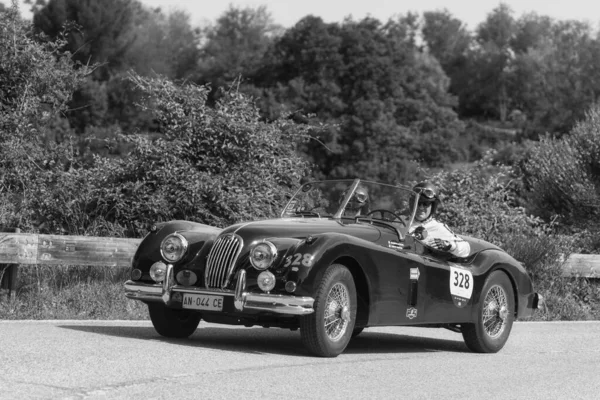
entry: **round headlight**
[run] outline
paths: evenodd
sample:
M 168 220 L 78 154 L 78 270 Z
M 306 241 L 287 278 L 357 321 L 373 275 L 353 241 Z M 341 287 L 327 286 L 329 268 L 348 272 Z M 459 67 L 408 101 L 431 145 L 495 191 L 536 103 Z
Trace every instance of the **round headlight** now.
M 259 274 L 259 275 L 257 279 L 257 283 L 260 289 L 266 292 L 270 291 L 274 288 L 275 284 L 275 276 L 269 271 L 264 271 Z
M 161 244 L 160 250 L 163 257 L 166 261 L 170 263 L 174 263 L 180 260 L 184 256 L 186 252 L 188 247 L 188 242 L 181 234 L 173 233 L 164 238 Z
M 156 262 L 151 266 L 150 271 L 150 277 L 156 282 L 160 282 L 164 281 L 166 274 L 167 267 L 165 263 L 158 261 L 160 262 Z
M 259 270 L 264 270 L 270 267 L 273 263 L 277 255 L 277 249 L 273 243 L 269 242 L 261 242 L 256 245 L 251 249 L 250 254 L 250 261 L 253 267 Z

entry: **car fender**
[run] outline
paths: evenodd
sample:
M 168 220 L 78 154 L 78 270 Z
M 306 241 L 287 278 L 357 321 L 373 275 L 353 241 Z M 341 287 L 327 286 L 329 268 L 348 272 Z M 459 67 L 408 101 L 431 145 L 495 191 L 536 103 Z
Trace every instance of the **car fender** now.
M 363 269 L 368 262 L 367 250 L 371 248 L 375 251 L 381 251 L 382 247 L 368 241 L 339 233 L 325 233 L 317 235 L 310 236 L 288 252 L 288 258 L 287 262 L 291 262 L 288 280 L 292 279 L 297 281 L 298 287 L 296 294 L 300 295 L 313 296 L 327 268 L 338 260 L 352 259 L 352 267 L 358 267 L 357 273 L 361 273 L 369 285 L 368 279 Z M 310 262 L 302 262 L 310 258 Z M 350 265 L 345 265 L 353 270 Z
M 529 276 L 523 265 L 507 253 L 501 250 L 490 249 L 481 252 L 477 254 L 471 265 L 477 265 L 476 275 L 481 276 L 480 283 L 475 291 L 474 296 L 477 302 L 482 301 L 481 296 L 481 291 L 485 280 L 493 271 L 500 270 L 507 274 L 512 284 L 515 297 L 515 305 L 517 317 L 530 314 L 529 310 L 532 306 L 530 298 L 534 295 L 534 290 Z M 473 318 L 477 318 L 477 311 L 475 306 L 472 312 Z
M 205 244 L 218 236 L 222 229 L 200 223 L 178 220 L 154 225 L 140 243 L 136 251 L 132 261 L 133 267 L 142 269 L 151 267 L 152 263 L 163 259 L 160 253 L 160 246 L 163 239 L 167 236 L 173 233 L 178 233 L 185 237 L 188 242 L 189 247 L 185 257 L 179 262 L 189 262 L 193 259 L 196 258 Z

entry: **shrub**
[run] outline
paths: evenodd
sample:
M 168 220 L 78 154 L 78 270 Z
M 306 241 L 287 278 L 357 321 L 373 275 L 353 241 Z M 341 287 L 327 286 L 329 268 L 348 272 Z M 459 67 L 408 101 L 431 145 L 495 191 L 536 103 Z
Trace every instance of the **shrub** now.
M 569 134 L 557 139 L 549 135 L 542 137 L 537 146 L 532 147 L 530 158 L 524 166 L 525 176 L 533 211 L 547 220 L 557 218 L 564 224 L 568 226 L 584 226 L 596 225 L 600 218 L 600 106 L 596 105 L 589 110 L 584 120 L 577 123 L 573 130 Z
M 10 9 L 0 12 L 0 172 L 2 178 L 0 194 L 12 204 L 12 215 L 3 216 L 3 224 L 21 227 L 24 231 L 33 228 L 35 209 L 34 203 L 40 187 L 45 188 L 48 182 L 52 182 L 55 171 L 68 169 L 71 157 L 69 147 L 56 145 L 52 140 L 45 140 L 46 126 L 52 125 L 66 108 L 73 92 L 84 80 L 89 68 L 82 66 L 77 66 L 71 61 L 70 54 L 59 51 L 65 40 L 48 42 L 32 34 L 29 25 L 21 19 L 16 0 Z

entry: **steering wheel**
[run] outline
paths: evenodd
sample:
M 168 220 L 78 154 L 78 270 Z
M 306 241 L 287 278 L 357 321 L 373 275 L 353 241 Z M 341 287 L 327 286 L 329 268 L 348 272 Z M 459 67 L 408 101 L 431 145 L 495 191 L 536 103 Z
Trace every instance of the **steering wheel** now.
M 373 214 L 378 213 L 382 214 L 380 219 L 384 221 L 396 223 L 396 222 L 400 223 L 404 226 L 406 227 L 406 224 L 399 215 L 395 214 L 395 213 L 388 210 L 382 209 L 376 209 L 367 213 L 366 216 L 370 216 Z M 387 218 L 386 219 L 385 214 L 391 214 L 392 218 Z

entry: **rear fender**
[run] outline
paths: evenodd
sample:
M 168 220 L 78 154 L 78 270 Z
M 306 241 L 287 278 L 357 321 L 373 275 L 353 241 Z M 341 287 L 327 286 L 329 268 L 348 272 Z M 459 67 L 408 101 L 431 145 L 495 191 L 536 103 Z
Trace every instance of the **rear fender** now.
M 531 311 L 534 291 L 530 277 L 522 264 L 517 261 L 508 254 L 502 251 L 494 250 L 486 250 L 477 255 L 474 264 L 479 264 L 477 274 L 487 276 L 492 272 L 496 270 L 501 270 L 507 275 L 513 287 L 515 306 L 515 319 L 524 316 L 528 316 L 533 312 Z M 475 294 L 478 301 L 482 301 L 481 296 L 481 285 Z M 473 321 L 477 318 L 476 308 L 474 308 L 472 314 Z

